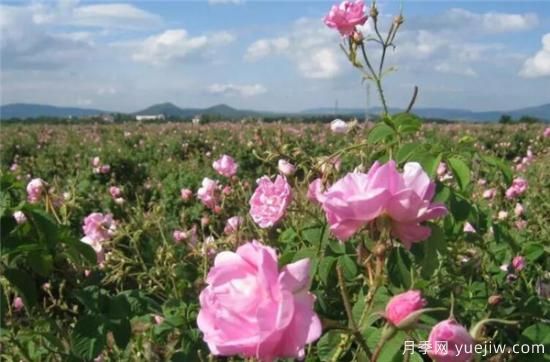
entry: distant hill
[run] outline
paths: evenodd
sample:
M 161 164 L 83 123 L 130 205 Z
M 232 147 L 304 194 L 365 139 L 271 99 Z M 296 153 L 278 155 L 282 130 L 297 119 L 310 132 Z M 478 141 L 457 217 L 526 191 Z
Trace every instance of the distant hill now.
M 214 115 L 233 120 L 245 117 L 303 117 L 330 116 L 334 115 L 334 109 L 330 107 L 310 109 L 295 113 L 285 112 L 279 113 L 238 109 L 229 106 L 225 104 L 221 104 L 206 108 L 182 108 L 170 103 L 160 103 L 130 114 L 135 115 L 154 115 L 163 114 L 167 117 L 184 118 L 191 118 L 196 115 Z M 516 120 L 525 115 L 543 120 L 550 121 L 550 103 L 542 105 L 507 111 L 476 112 L 464 109 L 432 108 L 416 108 L 412 111 L 423 118 L 466 121 L 497 122 L 503 114 L 509 115 Z M 4 119 L 11 118 L 35 118 L 43 116 L 52 117 L 77 117 L 97 115 L 110 112 L 100 110 L 70 107 L 59 107 L 44 105 L 18 103 L 0 106 L 0 118 Z M 356 116 L 362 119 L 366 110 L 359 108 L 343 108 L 338 110 L 338 115 Z M 368 113 L 375 115 L 382 113 L 380 108 L 371 108 Z M 402 109 L 392 108 L 389 112 L 394 113 L 403 111 Z
M 17 103 L 0 106 L 0 118 L 4 119 L 11 118 L 21 118 L 54 117 L 77 117 L 98 115 L 106 113 L 110 113 L 105 111 L 95 109 L 91 109 L 71 107 L 59 107 L 55 106 L 34 104 Z
M 503 114 L 510 115 L 513 119 L 518 119 L 523 116 L 531 116 L 543 120 L 550 121 L 550 103 L 538 106 L 529 107 L 508 111 L 491 111 L 479 112 L 463 109 L 435 108 L 414 108 L 412 112 L 424 118 L 454 120 L 459 121 L 470 121 L 497 122 Z M 307 115 L 329 115 L 334 114 L 334 109 L 326 107 L 324 108 L 309 109 L 300 113 Z M 338 114 L 363 117 L 366 110 L 359 108 L 344 108 L 338 110 Z M 374 115 L 381 113 L 381 108 L 375 107 L 368 112 Z M 403 109 L 392 108 L 389 113 L 395 113 L 402 112 Z

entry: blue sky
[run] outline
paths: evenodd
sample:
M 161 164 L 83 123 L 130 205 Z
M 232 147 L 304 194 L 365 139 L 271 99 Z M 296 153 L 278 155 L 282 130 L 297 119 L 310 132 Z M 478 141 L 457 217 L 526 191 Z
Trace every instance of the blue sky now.
M 0 6 L 1 46 L 1 103 L 25 102 L 88 107 L 117 111 L 135 111 L 155 103 L 169 101 L 183 107 L 203 107 L 222 103 L 241 108 L 281 111 L 294 111 L 324 106 L 332 107 L 336 99 L 341 107 L 364 107 L 365 89 L 356 70 L 347 63 L 339 48 L 340 35 L 324 26 L 322 19 L 333 3 L 328 1 L 248 1 L 244 0 L 98 2 L 64 0 L 60 1 L 5 2 Z M 469 108 L 475 110 L 506 110 L 550 102 L 550 1 L 378 1 L 383 29 L 403 5 L 405 22 L 396 41 L 397 48 L 389 54 L 387 64 L 398 69 L 384 79 L 390 106 L 402 107 L 407 104 L 414 84 L 420 87 L 418 107 Z M 371 106 L 378 102 L 373 93 Z

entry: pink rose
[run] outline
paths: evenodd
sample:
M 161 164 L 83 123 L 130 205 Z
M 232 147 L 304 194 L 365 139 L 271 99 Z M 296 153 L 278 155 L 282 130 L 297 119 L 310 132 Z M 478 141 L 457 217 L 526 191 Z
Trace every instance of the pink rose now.
M 15 312 L 18 312 L 22 310 L 24 306 L 24 303 L 21 297 L 16 297 L 13 299 L 12 306 L 13 307 Z
M 508 216 L 508 212 L 507 212 L 503 210 L 502 210 L 498 212 L 497 217 L 500 220 L 505 220 Z
M 346 240 L 371 221 L 384 214 L 391 218 L 391 233 L 402 241 L 406 248 L 410 248 L 413 242 L 417 242 L 427 239 L 431 233 L 431 228 L 421 225 L 422 222 L 443 216 L 448 212 L 443 204 L 431 202 L 435 192 L 435 183 L 431 181 L 418 163 L 412 162 L 405 164 L 403 174 L 397 172 L 395 161 L 390 161 L 382 166 L 376 161 L 367 174 L 361 173 L 350 173 L 330 187 L 323 195 L 324 199 L 322 205 L 333 234 L 342 241 Z
M 159 325 L 163 323 L 165 319 L 163 316 L 155 314 L 153 317 L 154 320 L 156 325 Z
M 99 157 L 97 156 L 92 159 L 92 166 L 95 167 L 99 167 L 101 162 Z
M 180 191 L 180 195 L 182 200 L 184 201 L 188 201 L 192 198 L 193 194 L 193 191 L 187 188 L 182 188 Z
M 278 162 L 278 169 L 281 174 L 286 176 L 290 176 L 294 174 L 296 170 L 296 167 L 292 164 L 286 160 L 280 159 Z
M 521 271 L 525 266 L 525 260 L 523 256 L 515 256 L 512 261 L 512 265 L 515 270 L 517 271 Z
M 318 339 L 322 331 L 321 323 L 313 308 L 315 297 L 308 291 L 309 285 L 310 262 L 307 258 L 287 265 L 279 271 L 277 257 L 275 250 L 256 241 L 252 241 L 238 248 L 236 252 L 224 251 L 217 255 L 206 279 L 208 285 L 199 295 L 200 307 L 197 323 L 212 354 L 223 356 L 240 355 L 244 357 L 254 357 L 263 361 L 271 361 L 276 358 L 303 358 L 305 345 Z
M 116 229 L 116 225 L 111 214 L 104 214 L 95 212 L 87 216 L 84 220 L 83 227 L 83 231 L 85 235 L 81 240 L 83 242 L 91 246 L 96 253 L 98 264 L 104 261 L 104 255 L 103 242 L 108 240 L 113 236 Z
M 323 20 L 328 27 L 337 29 L 342 36 L 349 36 L 353 34 L 357 25 L 362 25 L 367 21 L 367 16 L 365 13 L 365 8 L 363 0 L 357 0 L 353 2 L 345 0 L 339 6 L 333 5 L 328 14 Z
M 309 185 L 307 194 L 307 198 L 314 203 L 319 204 L 321 204 L 324 199 L 323 193 L 325 192 L 324 187 L 321 179 L 319 178 L 318 178 L 313 181 Z
M 515 225 L 518 230 L 522 230 L 526 228 L 527 224 L 527 221 L 523 220 L 516 220 L 515 223 Z
M 451 319 L 437 323 L 432 329 L 429 336 L 429 340 L 431 348 L 428 351 L 428 355 L 436 362 L 470 362 L 473 358 L 473 350 L 475 342 L 466 329 L 466 328 Z M 437 345 L 440 345 L 445 342 L 447 342 L 447 350 L 437 349 Z
M 267 228 L 276 224 L 284 215 L 286 210 L 292 199 L 292 191 L 290 186 L 284 176 L 278 175 L 273 183 L 266 175 L 257 180 L 257 187 L 250 200 L 250 214 L 255 222 L 262 228 Z
M 30 203 L 35 203 L 39 202 L 44 192 L 45 188 L 45 183 L 42 179 L 38 178 L 36 178 L 31 180 L 28 184 L 26 188 L 27 194 L 27 198 Z
M 550 127 L 546 127 L 543 133 L 544 138 L 545 137 L 550 137 Z
M 108 174 L 110 171 L 111 170 L 110 165 L 106 164 L 104 165 L 102 165 L 99 170 L 100 172 L 100 173 L 104 174 Z
M 174 240 L 177 244 L 186 239 L 187 239 L 188 235 L 185 231 L 178 230 L 174 230 L 172 234 L 172 236 Z
M 232 157 L 227 155 L 223 155 L 221 158 L 213 162 L 213 168 L 221 175 L 226 177 L 230 177 L 234 176 L 237 172 L 238 166 L 237 164 Z
M 516 217 L 522 216 L 524 212 L 524 208 L 522 204 L 520 203 L 516 203 L 516 205 L 514 209 L 514 213 Z
M 386 306 L 385 315 L 386 319 L 394 325 L 399 326 L 401 322 L 408 318 L 412 313 L 417 311 L 426 306 L 427 302 L 422 296 L 420 291 L 412 290 L 397 295 L 391 298 Z
M 121 196 L 122 192 L 122 191 L 119 187 L 115 186 L 111 186 L 109 189 L 109 193 L 110 193 L 113 199 L 119 198 Z
M 439 177 L 443 177 L 446 173 L 447 171 L 447 167 L 445 163 L 444 162 L 440 162 L 437 168 L 437 174 Z
M 526 180 L 520 177 L 513 179 L 512 185 L 506 190 L 506 196 L 508 199 L 512 199 L 517 197 L 524 193 L 526 190 L 528 186 L 528 184 Z
M 214 209 L 218 202 L 219 196 L 219 189 L 220 187 L 218 181 L 212 180 L 208 178 L 204 178 L 202 182 L 202 187 L 197 191 L 197 196 L 202 203 L 207 207 L 211 209 Z
M 237 216 L 233 216 L 227 220 L 226 225 L 223 231 L 227 234 L 231 234 L 237 232 L 241 226 L 244 221 L 243 217 Z

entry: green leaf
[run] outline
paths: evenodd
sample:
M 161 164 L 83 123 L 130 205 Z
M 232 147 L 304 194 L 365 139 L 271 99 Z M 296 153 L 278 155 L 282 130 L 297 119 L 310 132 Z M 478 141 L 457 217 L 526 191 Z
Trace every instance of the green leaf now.
M 401 164 L 409 160 L 413 154 L 419 147 L 420 146 L 416 143 L 407 143 L 409 144 L 405 144 L 397 151 L 396 156 L 396 161 Z
M 424 249 L 423 258 L 421 261 L 422 270 L 421 273 L 422 277 L 429 280 L 434 272 L 438 266 L 438 253 L 444 253 L 446 249 L 445 246 L 445 237 L 444 233 L 441 228 L 436 225 L 431 225 L 431 229 L 432 231 L 430 237 L 422 243 L 423 251 Z
M 367 139 L 369 143 L 375 144 L 390 138 L 395 135 L 395 132 L 391 127 L 384 123 L 378 123 L 371 129 L 368 135 Z
M 513 177 L 513 173 L 510 167 L 507 163 L 502 160 L 492 156 L 485 155 L 481 155 L 481 159 L 486 162 L 486 163 L 499 169 L 502 173 L 505 181 L 507 185 L 511 185 Z
M 328 284 L 329 278 L 334 275 L 333 271 L 336 263 L 337 262 L 337 258 L 332 256 L 327 256 L 322 259 L 319 265 L 319 270 L 318 274 L 320 279 L 322 283 L 327 284 Z
M 30 308 L 36 304 L 37 298 L 37 294 L 36 285 L 34 279 L 26 272 L 20 269 L 4 269 L 4 275 L 9 282 L 21 295 L 27 308 Z
M 48 277 L 53 270 L 53 257 L 48 251 L 44 250 L 40 250 L 32 252 L 28 255 L 28 262 L 31 267 L 33 271 L 44 277 Z
M 131 308 L 129 303 L 127 300 L 125 295 L 119 295 L 111 298 L 107 311 L 107 315 L 109 319 L 121 319 L 125 318 L 129 315 Z
M 122 349 L 125 349 L 129 342 L 131 337 L 131 325 L 128 319 L 122 319 L 117 321 L 110 321 L 108 327 L 110 331 L 112 331 L 115 341 L 118 347 Z
M 38 229 L 40 233 L 44 236 L 46 241 L 47 241 L 48 245 L 54 245 L 58 240 L 59 235 L 58 228 L 56 223 L 50 215 L 43 211 L 34 207 L 28 206 L 27 205 L 23 207 L 23 210 L 28 217 L 30 217 L 32 222 Z
M 85 316 L 77 322 L 71 334 L 71 348 L 74 354 L 86 360 L 92 360 L 99 355 L 100 352 L 104 349 L 106 338 L 105 328 L 102 319 L 97 316 Z
M 397 128 L 398 132 L 402 134 L 414 133 L 420 130 L 422 123 L 421 119 L 417 116 L 411 113 L 400 113 L 393 116 L 392 115 L 392 119 Z
M 429 152 L 424 151 L 420 150 L 412 154 L 410 161 L 415 161 L 420 163 L 425 172 L 432 178 L 435 176 L 438 166 L 441 161 L 442 154 L 435 155 Z
M 388 274 L 391 282 L 396 286 L 401 287 L 406 289 L 410 287 L 411 283 L 411 275 L 410 270 L 412 263 L 410 257 L 404 249 L 400 247 L 396 247 L 391 250 L 390 255 L 388 259 Z
M 471 181 L 470 170 L 466 163 L 459 158 L 455 157 L 448 158 L 448 163 L 456 178 L 459 185 L 460 189 L 464 191 L 467 187 Z
M 342 347 L 348 339 L 349 337 L 348 335 L 338 331 L 334 330 L 330 330 L 322 336 L 319 340 L 317 344 L 317 351 L 319 358 L 322 362 L 333 362 L 339 361 L 340 355 L 345 352 Z
M 345 279 L 349 280 L 353 280 L 357 275 L 358 273 L 358 269 L 355 262 L 354 261 L 350 256 L 346 255 L 341 255 L 343 256 L 338 257 L 338 263 L 342 268 L 342 269 Z

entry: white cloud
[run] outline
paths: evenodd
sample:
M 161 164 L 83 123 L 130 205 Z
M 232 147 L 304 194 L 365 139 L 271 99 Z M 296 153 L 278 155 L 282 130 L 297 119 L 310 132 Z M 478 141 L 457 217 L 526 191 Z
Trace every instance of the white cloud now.
M 134 42 L 122 44 L 134 48 L 132 56 L 133 61 L 148 63 L 154 65 L 163 65 L 174 61 L 178 61 L 194 55 L 204 55 L 212 51 L 216 47 L 229 44 L 235 40 L 234 36 L 227 32 L 219 32 L 206 35 L 202 35 L 193 37 L 189 35 L 185 29 L 174 29 L 167 30 L 160 34 L 151 36 L 138 43 Z
M 301 18 L 294 23 L 293 28 L 288 34 L 279 37 L 259 39 L 253 43 L 248 47 L 244 57 L 245 61 L 254 62 L 272 56 L 284 56 L 293 62 L 301 75 L 306 78 L 319 79 L 328 79 L 333 78 L 341 72 L 345 58 L 338 47 L 339 38 L 337 33 L 325 27 L 319 19 Z
M 129 4 L 117 3 L 111 4 L 101 4 L 81 6 L 74 8 L 72 15 L 68 22 L 73 25 L 84 26 L 110 28 L 138 28 L 146 26 L 151 26 L 158 25 L 162 22 L 159 16 L 148 12 Z
M 419 26 L 425 29 L 442 30 L 461 31 L 471 33 L 482 33 L 491 34 L 523 31 L 531 29 L 539 24 L 538 16 L 534 13 L 505 13 L 492 11 L 483 13 L 476 13 L 460 8 L 451 8 L 441 15 L 436 17 L 422 19 L 418 22 L 413 22 L 413 26 Z
M 244 97 L 249 97 L 259 95 L 267 92 L 267 90 L 264 86 L 260 84 L 240 85 L 230 84 L 232 83 L 222 84 L 216 83 L 208 86 L 208 91 L 213 94 L 234 95 L 238 95 Z
M 538 51 L 535 55 L 529 58 L 525 61 L 521 70 L 520 71 L 520 75 L 527 78 L 533 78 L 537 77 L 550 76 L 550 33 L 546 33 L 542 38 L 542 49 Z
M 466 66 L 462 64 L 453 64 L 451 63 L 443 62 L 436 65 L 435 68 L 436 71 L 441 73 L 458 75 L 463 76 L 472 77 L 476 77 L 477 73 L 469 66 Z

